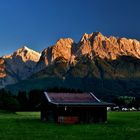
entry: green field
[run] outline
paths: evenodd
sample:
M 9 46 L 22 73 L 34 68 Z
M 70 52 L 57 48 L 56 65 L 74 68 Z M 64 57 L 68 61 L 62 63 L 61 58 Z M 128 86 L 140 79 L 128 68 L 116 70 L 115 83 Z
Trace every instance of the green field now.
M 85 124 L 79 125 L 81 124 L 75 125 L 63 125 L 48 123 L 43 122 L 40 120 L 40 116 L 39 112 L 24 112 L 10 113 L 0 111 L 0 140 L 139 140 L 140 138 L 140 112 L 109 112 L 108 115 L 108 123 L 104 124 L 93 124 L 89 125 Z

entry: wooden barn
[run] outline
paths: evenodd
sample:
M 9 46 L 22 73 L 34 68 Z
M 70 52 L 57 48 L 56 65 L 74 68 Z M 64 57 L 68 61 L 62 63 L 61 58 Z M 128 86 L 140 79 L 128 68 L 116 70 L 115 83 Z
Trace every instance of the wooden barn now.
M 107 120 L 107 107 L 113 105 L 110 103 L 102 102 L 92 93 L 56 93 L 44 92 L 43 97 L 42 95 L 41 110 L 41 120 L 47 121 L 49 122 L 64 123 L 68 124 L 79 123 L 87 123 L 106 122 Z

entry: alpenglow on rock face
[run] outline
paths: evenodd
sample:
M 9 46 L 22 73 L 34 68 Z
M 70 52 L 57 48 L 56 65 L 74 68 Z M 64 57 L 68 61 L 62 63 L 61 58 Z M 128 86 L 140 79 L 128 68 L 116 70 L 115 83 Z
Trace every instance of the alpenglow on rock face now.
M 132 56 L 138 58 L 140 58 L 140 42 L 136 40 L 123 38 L 116 38 L 112 36 L 111 36 L 108 38 L 104 36 L 99 32 L 95 33 L 89 34 L 85 34 L 82 38 L 79 43 L 79 47 L 80 46 L 78 51 L 81 51 L 81 55 L 88 54 L 94 53 L 92 54 L 96 56 L 97 56 L 103 59 L 107 59 L 114 60 L 118 58 L 120 56 Z
M 35 67 L 37 62 L 39 61 L 40 57 L 40 53 L 34 51 L 25 46 L 16 51 L 12 54 L 10 55 L 4 56 L 0 59 L 1 61 L 0 67 L 1 67 L 0 75 L 1 75 L 0 79 L 1 85 L 0 83 L 0 87 L 3 87 L 9 84 L 13 84 L 18 82 L 18 81 L 26 79 L 28 77 L 33 74 L 34 70 Z
M 94 32 L 91 34 L 84 34 L 80 40 L 77 44 L 71 39 L 70 38 L 66 39 L 61 39 L 53 46 L 46 48 L 42 53 L 40 60 L 41 64 L 44 66 L 43 68 L 54 61 L 55 59 L 59 57 L 63 57 L 65 59 L 70 62 L 75 60 L 73 59 L 84 55 L 88 55 L 94 57 L 94 56 L 98 57 L 102 59 L 114 60 L 121 56 L 129 56 L 134 57 L 140 59 L 140 42 L 134 39 L 118 38 L 111 36 L 108 38 L 104 36 L 99 32 Z
M 72 56 L 72 52 L 74 44 L 74 41 L 72 39 L 68 38 L 61 38 L 63 39 L 59 39 L 54 46 L 49 47 L 43 50 L 42 53 L 40 60 L 38 63 L 38 69 L 40 70 L 44 68 L 50 64 L 52 64 L 57 58 L 61 57 L 68 61 L 70 61 Z
M 7 86 L 5 85 L 16 83 L 22 80 L 29 78 L 30 76 L 35 79 L 42 78 L 54 77 L 58 77 L 63 80 L 71 78 L 82 78 L 85 83 L 86 79 L 91 78 L 92 80 L 97 79 L 101 80 L 105 84 L 104 79 L 112 80 L 116 80 L 134 78 L 140 78 L 140 42 L 134 39 L 118 38 L 113 36 L 107 37 L 103 35 L 99 32 L 94 32 L 90 34 L 84 34 L 78 43 L 75 43 L 73 39 L 67 38 L 63 38 L 58 40 L 54 46 L 50 46 L 43 50 L 41 54 L 30 49 L 26 47 L 24 47 L 18 50 L 11 55 L 2 57 L 0 60 L 0 80 L 2 87 Z M 87 86 L 92 85 L 93 88 L 92 83 L 88 82 Z
M 2 78 L 6 77 L 5 68 L 5 64 L 3 63 L 5 63 L 4 59 L 0 58 L 0 78 Z

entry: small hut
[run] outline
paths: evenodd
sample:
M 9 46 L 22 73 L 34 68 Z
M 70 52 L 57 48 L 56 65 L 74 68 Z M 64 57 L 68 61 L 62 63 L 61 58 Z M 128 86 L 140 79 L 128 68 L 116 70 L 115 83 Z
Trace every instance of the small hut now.
M 43 97 L 42 95 L 41 110 L 41 120 L 47 121 L 49 122 L 64 123 L 68 124 L 83 123 L 87 123 L 106 122 L 107 120 L 107 108 L 108 106 L 112 106 L 114 104 L 103 102 L 102 102 L 92 93 L 60 93 L 44 92 Z

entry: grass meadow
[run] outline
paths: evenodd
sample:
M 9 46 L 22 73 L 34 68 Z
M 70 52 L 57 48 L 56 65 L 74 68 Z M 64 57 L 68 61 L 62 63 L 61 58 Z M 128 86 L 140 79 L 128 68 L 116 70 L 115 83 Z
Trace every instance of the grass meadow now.
M 9 113 L 4 111 L 0 111 L 0 140 L 139 140 L 140 138 L 140 112 L 109 112 L 108 115 L 108 123 L 102 124 L 86 124 L 66 125 L 62 125 L 51 123 L 42 122 L 40 119 L 40 113 L 38 112 L 23 112 Z

